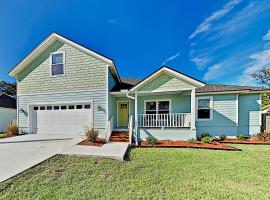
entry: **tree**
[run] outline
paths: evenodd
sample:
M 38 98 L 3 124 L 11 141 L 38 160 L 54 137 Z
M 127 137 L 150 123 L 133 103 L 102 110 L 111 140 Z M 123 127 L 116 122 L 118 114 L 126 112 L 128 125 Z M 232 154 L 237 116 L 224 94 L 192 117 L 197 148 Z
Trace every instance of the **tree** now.
M 252 78 L 258 81 L 259 81 L 262 86 L 262 87 L 266 87 L 266 88 L 270 89 L 270 69 L 265 67 L 262 69 L 258 72 L 257 72 L 250 74 Z M 269 93 L 266 93 L 262 95 L 262 107 L 263 107 L 270 104 L 270 100 L 269 102 L 270 97 Z
M 13 83 L 4 81 L 0 81 L 0 93 L 3 93 L 11 95 L 16 95 L 16 83 Z
M 256 72 L 251 74 L 250 73 L 251 77 L 260 82 L 260 85 L 261 83 L 263 87 L 266 86 L 268 88 L 270 88 L 270 69 L 269 69 L 265 67 L 263 69 L 258 72 Z

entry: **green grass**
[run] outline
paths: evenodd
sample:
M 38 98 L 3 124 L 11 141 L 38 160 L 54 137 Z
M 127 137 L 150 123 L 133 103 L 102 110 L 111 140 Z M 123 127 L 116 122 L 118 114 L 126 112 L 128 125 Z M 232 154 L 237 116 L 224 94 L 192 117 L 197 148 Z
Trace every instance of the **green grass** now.
M 10 180 L 0 184 L 0 199 L 119 199 L 117 200 L 126 199 L 270 199 L 270 146 L 248 145 L 232 145 L 244 150 L 240 152 L 190 149 L 133 149 L 131 152 L 130 160 L 123 163 L 111 160 L 86 157 L 66 156 L 57 156 L 29 170 Z

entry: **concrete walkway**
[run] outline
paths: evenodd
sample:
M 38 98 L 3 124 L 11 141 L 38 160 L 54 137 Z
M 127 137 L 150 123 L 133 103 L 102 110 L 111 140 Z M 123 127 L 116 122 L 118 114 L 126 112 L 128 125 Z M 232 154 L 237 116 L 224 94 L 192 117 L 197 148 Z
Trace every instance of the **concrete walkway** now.
M 109 142 L 100 147 L 88 146 L 80 145 L 76 145 L 69 148 L 62 152 L 61 154 L 70 155 L 82 155 L 93 156 L 104 157 L 113 159 L 121 161 L 124 161 L 124 157 L 128 149 L 129 145 L 128 143 L 120 142 Z
M 39 134 L 31 134 L 27 135 L 19 136 L 9 138 L 1 139 L 0 142 L 0 183 L 30 168 L 50 158 L 68 148 L 77 144 L 85 138 L 82 136 L 59 135 Z

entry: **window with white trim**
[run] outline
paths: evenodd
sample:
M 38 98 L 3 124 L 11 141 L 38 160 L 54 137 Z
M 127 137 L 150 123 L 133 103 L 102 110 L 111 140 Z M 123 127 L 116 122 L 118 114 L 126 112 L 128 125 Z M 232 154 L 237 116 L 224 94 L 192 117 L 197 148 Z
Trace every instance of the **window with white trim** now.
M 65 71 L 65 56 L 64 52 L 53 52 L 55 53 L 51 53 L 51 76 L 55 76 L 64 75 Z
M 208 120 L 212 119 L 212 98 L 210 97 L 201 97 L 197 98 L 197 119 L 200 120 Z
M 145 104 L 145 114 L 169 114 L 170 112 L 170 101 L 168 100 L 158 100 L 154 101 L 146 101 Z

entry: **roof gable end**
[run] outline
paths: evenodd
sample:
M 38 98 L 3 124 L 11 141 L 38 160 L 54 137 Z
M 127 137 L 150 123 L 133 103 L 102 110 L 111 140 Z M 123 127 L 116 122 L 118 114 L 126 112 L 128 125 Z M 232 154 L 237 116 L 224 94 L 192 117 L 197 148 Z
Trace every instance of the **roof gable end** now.
M 27 56 L 9 72 L 9 75 L 15 77 L 19 73 L 34 60 L 40 55 L 51 45 L 57 40 L 67 44 L 83 52 L 100 60 L 108 64 L 112 70 L 113 70 L 117 77 L 120 82 L 120 78 L 117 71 L 113 60 L 110 59 L 87 48 L 68 39 L 56 33 L 53 33 L 50 35 L 43 41 Z
M 146 90 L 155 89 L 155 87 L 161 88 L 163 86 L 160 84 L 165 84 L 166 82 L 167 86 L 168 86 L 172 84 L 177 84 L 174 86 L 178 87 L 177 86 L 185 87 L 189 84 L 195 87 L 202 87 L 206 84 L 202 82 L 186 75 L 172 69 L 168 67 L 164 66 L 159 69 L 144 79 L 132 88 L 131 87 L 130 92 L 137 90 Z M 154 80 L 158 78 L 159 80 L 161 80 L 157 82 L 159 82 L 159 86 L 154 86 Z M 173 77 L 170 80 L 169 76 Z M 147 85 L 148 83 L 148 87 L 143 87 Z M 160 79 L 159 78 L 159 77 L 162 78 L 163 79 Z M 181 82 L 179 81 L 180 79 L 181 81 Z

